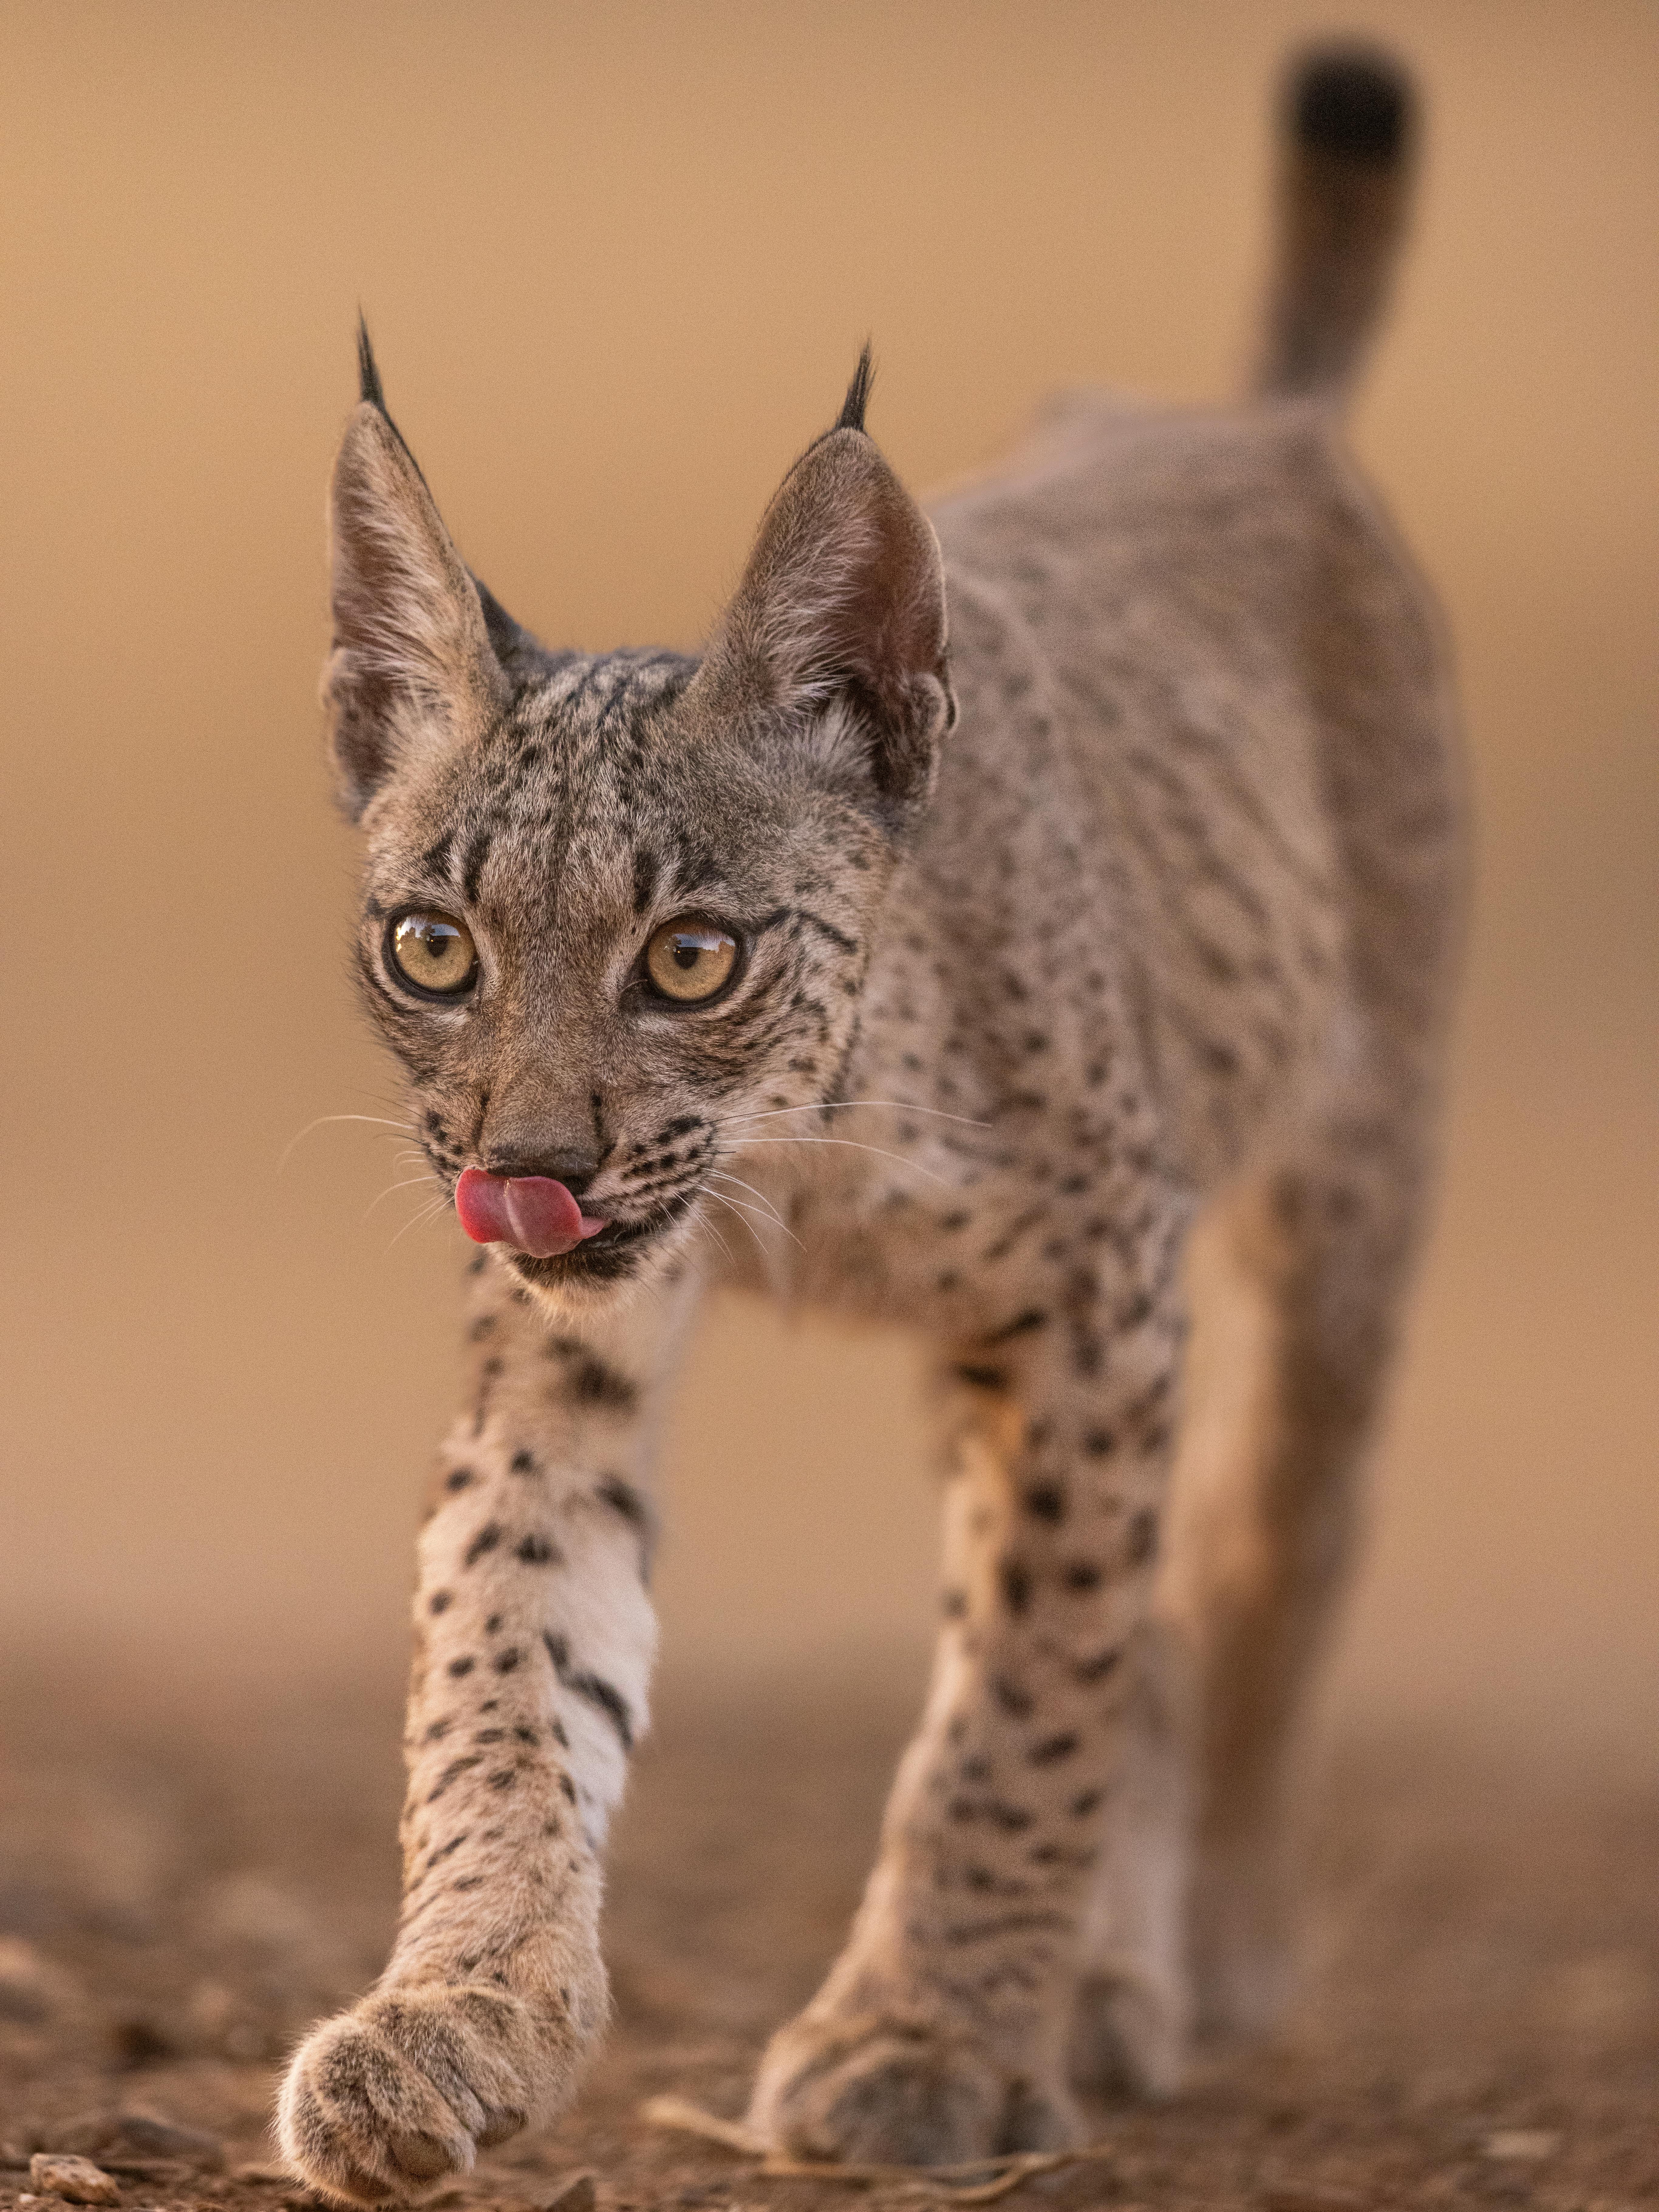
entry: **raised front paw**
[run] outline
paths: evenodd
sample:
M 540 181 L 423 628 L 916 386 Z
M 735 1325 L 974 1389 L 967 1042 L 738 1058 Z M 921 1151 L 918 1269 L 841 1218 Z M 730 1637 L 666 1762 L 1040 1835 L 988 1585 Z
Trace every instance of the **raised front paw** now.
M 471 2168 L 477 2150 L 503 2141 L 552 2104 L 575 2077 L 575 2039 L 569 2030 L 537 2016 L 522 1999 L 493 1985 L 413 1984 L 377 1993 L 313 2032 L 292 2061 L 278 2103 L 278 2133 L 284 2154 L 304 2179 L 331 2196 L 365 2205 L 418 2195 L 448 2175 Z
M 750 2124 L 780 2148 L 802 2157 L 921 2166 L 947 2165 L 1013 2151 L 1065 2148 L 1084 2139 L 1077 2115 L 1056 2069 L 1035 2070 L 999 2063 L 965 2031 L 896 2016 L 848 2018 L 812 2008 L 775 2034 L 763 2060 L 750 2109 Z

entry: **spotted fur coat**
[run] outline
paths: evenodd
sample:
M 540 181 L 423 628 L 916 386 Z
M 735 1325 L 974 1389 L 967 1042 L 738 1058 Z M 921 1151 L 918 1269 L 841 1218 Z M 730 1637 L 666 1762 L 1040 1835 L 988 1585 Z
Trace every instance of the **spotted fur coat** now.
M 946 1486 L 943 1624 L 927 1707 L 896 1778 L 867 1893 L 824 1987 L 762 2060 L 750 2118 L 775 2143 L 814 2156 L 938 2162 L 1075 2137 L 1079 2088 L 1176 2089 L 1191 2035 L 1271 2022 L 1287 1978 L 1285 1808 L 1297 1711 L 1349 1549 L 1358 1477 L 1423 1215 L 1462 862 L 1448 685 L 1426 595 L 1340 445 L 1340 402 L 1379 307 L 1402 216 L 1412 132 L 1408 88 L 1382 58 L 1348 50 L 1308 59 L 1288 88 L 1279 268 L 1256 391 L 1224 411 L 1165 414 L 1090 395 L 1054 408 L 1025 451 L 923 515 L 864 428 L 868 369 L 777 493 L 738 590 L 702 654 L 552 653 L 520 629 L 463 565 L 395 426 L 369 355 L 332 483 L 334 641 L 325 686 L 340 790 L 366 841 L 359 967 L 365 1000 L 407 1074 L 412 1128 L 478 1247 L 469 1289 L 470 1379 L 421 1534 L 400 1932 L 381 1982 L 300 2049 L 281 2100 L 286 2154 L 317 2187 L 361 2203 L 417 2193 L 568 2098 L 607 2011 L 598 1926 L 605 1832 L 648 1716 L 654 1441 L 691 1310 L 711 1285 L 784 1285 L 799 1303 L 902 1323 L 932 1345 Z

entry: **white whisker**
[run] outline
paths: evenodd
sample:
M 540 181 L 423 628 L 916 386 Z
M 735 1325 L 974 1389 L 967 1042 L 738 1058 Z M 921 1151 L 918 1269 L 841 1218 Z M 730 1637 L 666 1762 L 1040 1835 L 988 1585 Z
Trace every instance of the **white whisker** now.
M 716 1227 L 702 1211 L 700 1201 L 697 1210 L 698 1223 L 719 1244 L 728 1261 L 735 1265 L 729 1246 Z M 700 1196 L 705 1198 L 715 1198 L 719 1195 L 705 1190 Z
M 331 1114 L 318 1116 L 307 1124 L 289 1141 L 278 1159 L 276 1172 L 281 1173 L 292 1152 L 301 1141 L 318 1127 L 330 1123 L 351 1122 L 375 1124 L 410 1137 L 416 1133 L 413 1125 L 406 1121 L 397 1121 L 383 1116 L 359 1114 Z
M 389 1241 L 387 1251 L 412 1229 L 429 1223 L 449 1208 L 450 1201 L 447 1194 L 441 1196 L 416 1213 Z
M 724 1194 L 708 1191 L 705 1194 L 715 1199 L 718 1202 L 739 1211 L 747 1222 L 751 1214 L 759 1212 L 762 1219 L 781 1228 L 785 1235 L 800 1249 L 805 1249 L 800 1242 L 775 1212 L 769 1210 L 763 1212 L 759 1209 L 750 1206 L 746 1201 L 732 1200 Z
M 912 1114 L 943 1119 L 974 1127 L 991 1128 L 994 1123 L 900 1101 L 862 1099 L 830 1102 L 760 1111 L 746 1115 L 717 1118 L 717 1126 L 728 1127 L 755 1121 L 803 1113 L 826 1114 L 856 1108 L 885 1108 Z
M 423 1174 L 387 1186 L 372 1200 L 365 1209 L 362 1218 L 366 1221 L 371 1212 L 386 1198 L 402 1189 L 430 1183 L 430 1174 Z
M 766 1246 L 747 1210 L 738 1201 L 732 1201 L 722 1194 L 705 1190 L 704 1196 L 733 1212 L 750 1232 L 763 1258 L 768 1257 Z
M 763 1209 L 766 1216 L 799 1245 L 801 1241 L 793 1235 L 784 1218 L 764 1194 L 753 1186 L 721 1170 L 710 1170 L 709 1180 L 719 1180 L 750 1192 Z
M 893 1161 L 900 1165 L 925 1176 L 947 1188 L 951 1188 L 946 1178 L 915 1161 L 907 1159 L 885 1149 L 848 1139 L 805 1135 L 779 1138 L 747 1139 L 740 1140 L 744 1149 L 766 1145 L 827 1145 L 861 1150 Z

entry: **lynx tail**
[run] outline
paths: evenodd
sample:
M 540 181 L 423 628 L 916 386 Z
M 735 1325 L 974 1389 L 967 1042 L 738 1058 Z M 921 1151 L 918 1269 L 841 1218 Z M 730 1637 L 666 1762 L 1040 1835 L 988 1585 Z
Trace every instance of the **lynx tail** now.
M 1340 44 L 1310 48 L 1291 62 L 1281 91 L 1276 258 L 1257 389 L 1264 393 L 1340 395 L 1358 367 L 1383 310 L 1397 252 L 1407 226 L 1418 132 L 1418 102 L 1404 66 L 1386 52 L 1367 46 Z

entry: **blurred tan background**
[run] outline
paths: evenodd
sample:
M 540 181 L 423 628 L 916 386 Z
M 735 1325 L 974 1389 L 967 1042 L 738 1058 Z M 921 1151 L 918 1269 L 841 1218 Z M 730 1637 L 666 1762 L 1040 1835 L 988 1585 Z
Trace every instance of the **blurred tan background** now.
M 1444 597 L 1460 651 L 1481 822 L 1481 878 L 1443 1209 L 1380 1469 L 1374 1534 L 1332 1685 L 1339 1713 L 1642 1743 L 1659 1717 L 1656 1075 L 1659 10 L 1634 0 L 1375 0 L 1352 11 L 1258 0 L 913 0 L 913 4 L 63 5 L 0 15 L 4 705 L 0 781 L 0 1035 L 4 1105 L 0 1656 L 167 1682 L 389 1678 L 400 1669 L 416 1495 L 450 1401 L 459 1237 L 451 1219 L 398 1234 L 424 1200 L 373 1127 L 313 1118 L 397 1111 L 392 1078 L 358 1028 L 344 972 L 353 841 L 329 814 L 314 692 L 325 631 L 321 493 L 352 386 L 352 320 L 364 303 L 397 413 L 466 555 L 516 614 L 556 643 L 694 642 L 711 617 L 782 467 L 830 416 L 866 331 L 881 359 L 872 428 L 921 488 L 994 455 L 1048 387 L 1099 380 L 1184 401 L 1227 392 L 1247 354 L 1264 243 L 1265 106 L 1285 46 L 1313 29 L 1363 27 L 1400 45 L 1431 103 L 1422 214 L 1394 321 L 1354 418 L 1356 443 Z M 880 1662 L 915 1671 L 933 1604 L 933 1500 L 909 1352 L 730 1305 L 708 1317 L 673 1434 L 662 1601 L 672 1674 Z

